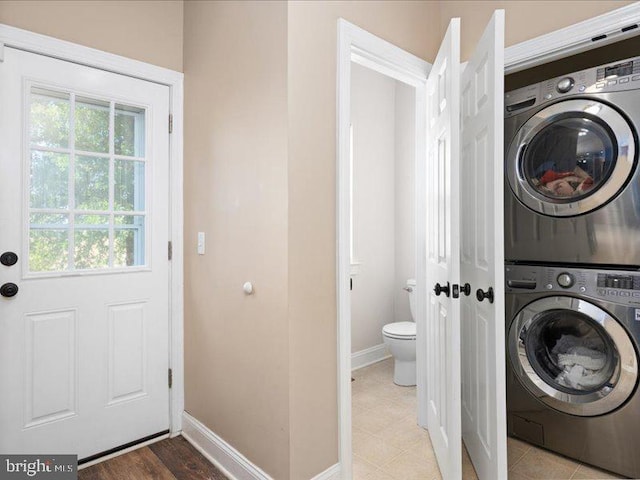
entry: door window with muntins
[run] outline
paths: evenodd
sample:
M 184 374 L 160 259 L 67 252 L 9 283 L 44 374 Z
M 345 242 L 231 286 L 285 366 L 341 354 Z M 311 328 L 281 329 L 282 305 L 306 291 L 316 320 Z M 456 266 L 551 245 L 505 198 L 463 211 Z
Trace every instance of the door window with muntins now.
M 28 271 L 32 273 L 92 271 L 146 266 L 147 217 L 145 197 L 146 193 L 145 120 L 146 112 L 144 108 L 121 104 L 109 99 L 100 99 L 38 86 L 31 86 L 28 93 L 27 114 L 29 138 L 28 159 Z

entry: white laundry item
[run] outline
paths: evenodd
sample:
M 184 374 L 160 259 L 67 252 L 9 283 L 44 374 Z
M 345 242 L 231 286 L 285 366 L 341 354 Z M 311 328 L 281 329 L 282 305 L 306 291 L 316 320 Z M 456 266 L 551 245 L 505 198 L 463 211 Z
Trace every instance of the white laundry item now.
M 555 355 L 567 353 L 569 349 L 579 347 L 593 350 L 597 350 L 602 343 L 598 338 L 589 338 L 577 337 L 573 335 L 562 335 L 556 342 L 551 351 L 551 353 Z
M 593 341 L 588 341 L 572 335 L 563 335 L 556 343 L 551 353 L 557 356 L 557 365 L 563 369 L 560 374 L 557 375 L 556 380 L 561 385 L 578 390 L 587 390 L 599 386 L 607 381 L 609 372 L 605 369 L 606 365 L 606 355 L 602 352 L 596 349 L 588 347 L 595 346 Z
M 572 367 L 568 367 L 557 376 L 555 380 L 558 384 L 577 390 L 590 390 L 605 383 L 608 380 L 607 371 L 595 371 L 587 370 L 578 365 Z
M 580 388 L 581 384 L 581 381 L 585 375 L 585 370 L 583 366 L 578 365 L 574 365 L 566 371 L 565 379 L 570 383 L 573 388 Z
M 589 370 L 599 370 L 605 367 L 606 363 L 606 358 L 605 354 L 596 350 L 588 349 L 584 347 L 573 347 L 563 354 L 558 354 L 558 366 L 563 367 L 570 367 L 574 365 L 579 365 Z
M 589 370 L 584 370 L 582 378 L 578 381 L 579 386 L 585 389 L 592 389 L 599 386 L 603 384 L 609 380 L 609 376 L 606 370 L 593 371 Z

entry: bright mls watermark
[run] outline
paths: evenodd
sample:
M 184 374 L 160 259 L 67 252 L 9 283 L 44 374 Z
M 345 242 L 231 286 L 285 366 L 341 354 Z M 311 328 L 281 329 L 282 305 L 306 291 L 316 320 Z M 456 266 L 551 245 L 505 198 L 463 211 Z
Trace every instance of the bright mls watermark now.
M 0 454 L 0 480 L 77 480 L 77 455 L 6 455 Z

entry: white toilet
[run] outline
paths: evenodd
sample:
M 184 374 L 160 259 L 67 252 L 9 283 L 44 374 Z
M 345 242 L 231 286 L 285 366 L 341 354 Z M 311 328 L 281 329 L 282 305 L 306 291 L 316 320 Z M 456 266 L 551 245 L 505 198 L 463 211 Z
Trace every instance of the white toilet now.
M 405 289 L 409 294 L 409 300 L 411 315 L 411 321 L 391 323 L 384 326 L 382 330 L 383 340 L 389 349 L 394 359 L 394 383 L 401 386 L 412 386 L 416 385 L 416 334 L 415 311 L 415 294 L 414 292 L 416 285 L 415 279 L 408 279 L 406 285 Z

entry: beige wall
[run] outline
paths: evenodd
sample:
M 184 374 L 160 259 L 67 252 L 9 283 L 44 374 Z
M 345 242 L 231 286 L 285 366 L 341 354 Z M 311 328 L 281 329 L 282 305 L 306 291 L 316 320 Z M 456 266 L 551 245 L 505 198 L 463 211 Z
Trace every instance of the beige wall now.
M 635 2 L 631 1 L 613 0 L 602 1 L 598 0 L 590 1 L 567 0 L 561 1 L 520 0 L 502 1 L 461 0 L 445 0 L 440 3 L 440 34 L 443 35 L 451 18 L 460 17 L 462 37 L 461 56 L 463 60 L 468 59 L 473 52 L 476 44 L 492 14 L 495 9 L 505 9 L 506 23 L 505 45 L 509 46 L 559 29 Z
M 405 1 L 341 2 L 298 1 L 289 3 L 289 45 L 288 86 L 289 110 L 289 261 L 290 380 L 291 480 L 306 480 L 335 463 L 338 458 L 336 327 L 336 216 L 336 58 L 337 18 L 342 17 L 424 59 L 433 59 L 438 45 L 439 14 L 437 3 Z
M 71 1 L 49 0 L 32 1 L 28 0 L 9 1 L 1 0 L 0 5 L 0 22 L 9 25 L 102 50 L 175 70 L 182 71 L 183 45 L 183 0 L 145 1 L 139 0 L 77 0 Z
M 189 2 L 185 3 L 185 336 L 186 410 L 274 478 L 289 479 L 289 438 L 287 276 L 287 10 L 285 2 Z M 196 255 L 196 235 L 199 230 L 206 233 L 206 255 Z M 241 289 L 245 281 L 253 282 L 255 293 L 247 297 Z

